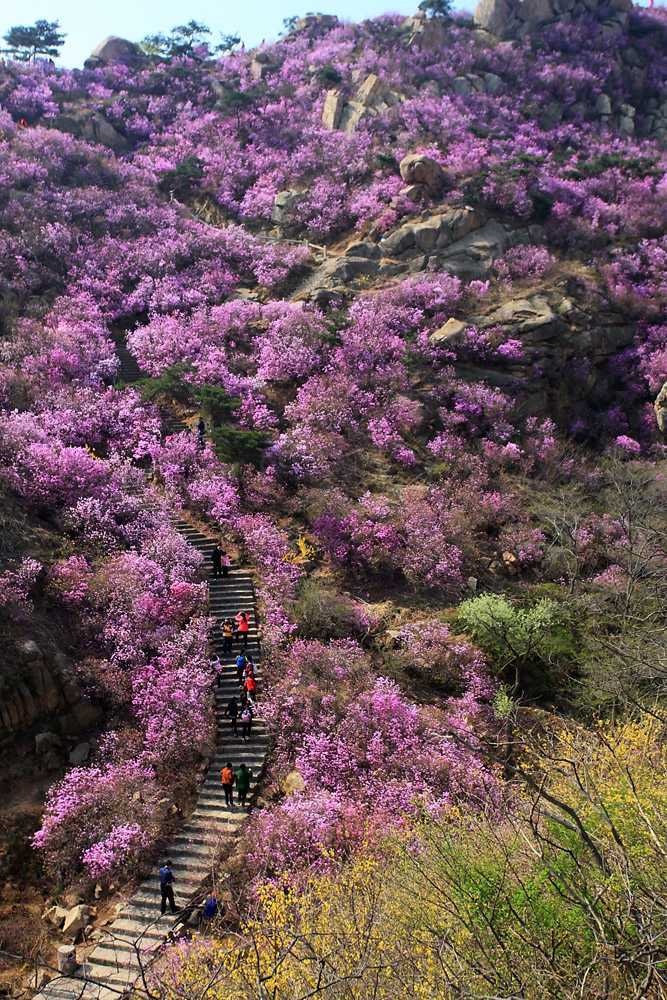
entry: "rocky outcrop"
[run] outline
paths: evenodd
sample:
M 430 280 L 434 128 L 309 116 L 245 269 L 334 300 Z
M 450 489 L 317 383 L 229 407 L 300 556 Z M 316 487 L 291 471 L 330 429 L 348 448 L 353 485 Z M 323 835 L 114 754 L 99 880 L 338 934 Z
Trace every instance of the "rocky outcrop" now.
M 333 131 L 338 129 L 340 122 L 345 102 L 343 96 L 339 90 L 331 90 L 326 93 L 322 114 L 322 124 L 328 129 Z
M 279 192 L 275 195 L 272 213 L 272 221 L 283 228 L 287 228 L 297 224 L 296 215 L 296 211 L 306 196 L 305 192 L 293 190 L 284 190 Z
M 322 122 L 329 130 L 339 129 L 350 134 L 354 132 L 365 117 L 372 117 L 382 113 L 403 100 L 403 96 L 387 87 L 376 74 L 369 74 L 359 86 L 354 96 L 347 103 L 338 90 L 329 91 L 326 96 L 322 114 Z
M 274 71 L 278 68 L 270 54 L 266 52 L 256 52 L 250 64 L 250 73 L 253 80 L 258 81 L 264 80 L 268 74 Z
M 61 758 L 60 734 L 71 735 L 94 727 L 102 717 L 101 708 L 83 700 L 81 692 L 74 681 L 70 662 L 57 650 L 44 651 L 33 639 L 24 639 L 16 644 L 13 650 L 5 649 L 6 662 L 2 667 L 6 679 L 0 704 L 0 740 L 7 740 L 23 732 L 42 719 L 54 718 L 59 733 L 47 732 L 36 734 L 35 749 L 47 768 L 57 765 Z
M 662 387 L 655 400 L 654 407 L 658 428 L 663 435 L 667 435 L 667 382 L 665 382 Z
M 405 19 L 401 25 L 402 31 L 406 33 L 408 46 L 424 50 L 433 50 L 441 47 L 446 43 L 448 22 L 443 18 L 429 18 L 423 15 L 418 14 Z
M 128 140 L 118 132 L 110 122 L 100 113 L 81 109 L 59 115 L 52 119 L 45 121 L 47 125 L 92 143 L 100 144 L 109 148 L 115 153 L 120 154 L 127 152 L 130 148 Z
M 571 22 L 583 18 L 597 17 L 610 31 L 618 30 L 626 26 L 632 6 L 631 0 L 480 0 L 475 12 L 475 20 L 479 27 L 502 39 L 520 38 L 526 35 L 540 30 L 547 25 L 556 22 Z
M 297 19 L 290 33 L 298 33 L 306 31 L 313 33 L 325 33 L 338 25 L 339 21 L 337 15 L 319 14 L 308 14 L 305 16 Z
M 380 250 L 385 256 L 392 257 L 408 253 L 427 252 L 445 248 L 484 224 L 486 217 L 480 209 L 468 207 L 458 209 L 449 209 L 441 213 L 424 215 L 420 220 L 407 223 L 395 230 L 379 242 Z
M 108 36 L 96 46 L 84 64 L 86 68 L 94 68 L 104 65 L 119 63 L 126 65 L 136 65 L 146 58 L 139 46 L 129 40 L 116 36 Z

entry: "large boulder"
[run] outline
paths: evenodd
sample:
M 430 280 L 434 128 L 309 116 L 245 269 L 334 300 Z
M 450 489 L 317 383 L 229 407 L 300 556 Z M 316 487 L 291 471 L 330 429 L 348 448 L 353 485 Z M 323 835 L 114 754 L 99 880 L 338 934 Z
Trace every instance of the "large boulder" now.
M 654 407 L 658 427 L 661 433 L 667 435 L 667 382 L 665 382 L 662 387 L 655 400 Z
M 62 927 L 63 935 L 74 941 L 76 940 L 90 920 L 91 908 L 84 904 L 78 904 L 68 910 Z
M 446 185 L 446 174 L 438 162 L 425 154 L 413 153 L 406 156 L 401 160 L 400 171 L 402 179 L 409 185 L 423 185 L 429 193 L 436 196 L 442 192 Z
M 145 56 L 138 45 L 126 39 L 116 36 L 108 36 L 95 47 L 86 63 L 87 68 L 115 63 L 119 63 L 127 65 L 132 65 L 143 60 Z

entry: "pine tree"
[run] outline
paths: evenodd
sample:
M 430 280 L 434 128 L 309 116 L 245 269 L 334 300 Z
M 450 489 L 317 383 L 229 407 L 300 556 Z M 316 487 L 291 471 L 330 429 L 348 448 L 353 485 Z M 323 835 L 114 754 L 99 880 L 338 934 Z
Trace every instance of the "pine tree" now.
M 60 25 L 58 21 L 51 22 L 40 18 L 31 26 L 20 25 L 11 27 L 3 39 L 7 44 L 7 48 L 1 50 L 19 61 L 32 61 L 39 55 L 50 57 L 57 57 L 66 36 L 59 31 Z

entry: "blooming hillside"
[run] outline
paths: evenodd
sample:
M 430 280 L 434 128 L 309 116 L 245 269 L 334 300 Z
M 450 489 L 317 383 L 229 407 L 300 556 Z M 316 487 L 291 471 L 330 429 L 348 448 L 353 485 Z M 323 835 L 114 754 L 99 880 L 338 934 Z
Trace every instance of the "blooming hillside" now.
M 331 885 L 347 863 L 365 891 L 368 844 L 374 864 L 423 832 L 426 855 L 438 824 L 476 824 L 515 822 L 522 705 L 563 712 L 582 721 L 663 696 L 664 533 L 659 517 L 667 396 L 667 20 L 626 3 L 561 3 L 541 19 L 525 22 L 517 4 L 486 0 L 472 17 L 385 17 L 355 25 L 310 15 L 274 43 L 215 59 L 202 49 L 167 58 L 112 44 L 80 71 L 41 62 L 0 64 L 0 447 L 3 489 L 63 540 L 47 563 L 9 550 L 1 602 L 8 630 L 25 629 L 30 604 L 69 621 L 79 683 L 102 714 L 89 759 L 55 777 L 34 843 L 51 883 L 107 886 L 140 871 L 191 792 L 211 743 L 211 667 L 204 567 L 172 525 L 179 511 L 213 529 L 256 572 L 265 663 L 260 705 L 275 744 L 263 800 L 247 825 L 244 843 L 251 872 L 242 899 L 262 917 L 279 905 L 269 886 Z M 129 386 L 120 377 L 118 348 L 143 377 Z M 201 443 L 193 429 L 201 416 L 207 427 Z

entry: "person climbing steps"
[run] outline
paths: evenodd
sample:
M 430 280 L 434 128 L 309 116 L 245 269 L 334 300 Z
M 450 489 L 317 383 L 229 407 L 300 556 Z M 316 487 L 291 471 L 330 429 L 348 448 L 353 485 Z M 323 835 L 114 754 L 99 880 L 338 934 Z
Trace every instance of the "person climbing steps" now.
M 245 763 L 241 763 L 240 767 L 236 772 L 235 779 L 239 802 L 242 807 L 246 807 L 246 801 L 252 778 L 252 770 L 247 767 Z
M 234 771 L 231 762 L 228 761 L 221 772 L 221 781 L 225 796 L 225 805 L 231 807 L 234 805 L 233 796 L 233 789 L 235 778 Z
M 168 860 L 163 863 L 159 870 L 159 874 L 161 895 L 161 915 L 165 915 L 167 902 L 169 902 L 172 915 L 177 912 L 174 895 L 173 884 L 175 880 L 171 865 L 171 861 Z

